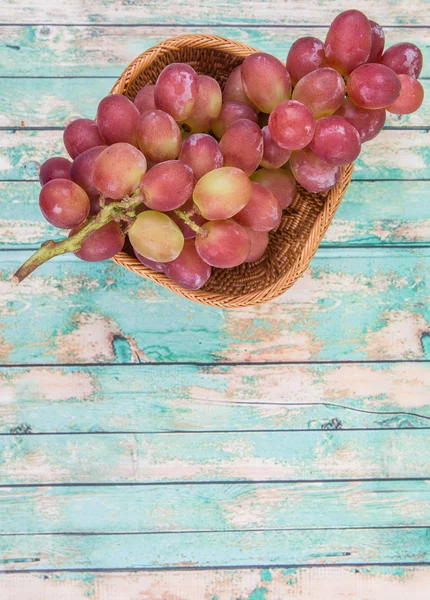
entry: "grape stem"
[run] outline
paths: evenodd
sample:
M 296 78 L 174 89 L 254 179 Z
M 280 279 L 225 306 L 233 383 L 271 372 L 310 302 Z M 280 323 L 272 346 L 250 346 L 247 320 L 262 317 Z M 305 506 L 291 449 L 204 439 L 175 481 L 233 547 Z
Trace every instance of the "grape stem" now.
M 143 202 L 143 197 L 139 195 L 134 195 L 131 197 L 126 197 L 121 201 L 114 202 L 104 206 L 98 215 L 90 220 L 82 229 L 73 235 L 65 239 L 58 242 L 51 240 L 46 241 L 42 245 L 18 270 L 14 275 L 12 279 L 13 283 L 20 283 L 37 268 L 52 258 L 70 252 L 75 252 L 81 248 L 83 242 L 88 236 L 102 227 L 112 220 L 121 220 L 126 215 L 126 221 L 130 221 L 131 214 Z
M 174 210 L 174 213 L 179 217 L 194 231 L 199 235 L 202 237 L 207 237 L 208 233 L 205 229 L 196 224 L 190 217 L 190 213 L 194 215 L 195 210 L 191 211 L 187 213 L 180 210 Z

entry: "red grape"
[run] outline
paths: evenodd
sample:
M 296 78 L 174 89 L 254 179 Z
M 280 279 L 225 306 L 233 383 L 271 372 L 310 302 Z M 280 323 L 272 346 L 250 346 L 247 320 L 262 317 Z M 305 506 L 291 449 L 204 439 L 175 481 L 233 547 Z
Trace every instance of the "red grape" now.
M 111 94 L 101 100 L 98 106 L 97 113 L 97 122 L 100 133 L 109 145 L 122 142 L 130 144 L 137 147 L 136 125 L 140 114 L 135 105 L 129 99 L 122 95 L 118 94 Z
M 196 184 L 193 195 L 193 199 L 203 217 L 210 220 L 216 220 L 227 219 L 235 215 L 247 204 L 251 197 L 252 191 L 252 186 L 246 174 L 240 169 L 233 167 L 223 167 L 206 173 Z
M 134 250 L 144 257 L 152 261 L 165 263 L 173 260 L 177 258 L 181 252 L 184 245 L 184 238 L 178 226 L 174 223 L 170 217 L 163 213 L 151 210 L 147 210 L 139 214 L 128 232 L 130 242 Z
M 83 189 L 73 182 L 67 179 L 53 179 L 41 188 L 39 199 L 39 203 L 41 211 L 46 220 L 53 225 L 61 229 L 69 229 L 78 225 L 86 219 L 89 213 L 90 207 L 89 198 Z
M 352 162 L 358 157 L 361 148 L 360 137 L 356 129 L 341 116 L 334 115 L 318 119 L 316 125 L 315 134 L 309 148 L 317 155 L 320 160 L 331 165 L 345 165 Z
M 40 183 L 42 186 L 54 179 L 62 178 L 63 179 L 70 179 L 70 168 L 72 164 L 70 160 L 62 157 L 52 157 L 44 162 L 40 167 L 39 176 Z
M 141 115 L 149 110 L 154 110 L 156 109 L 154 97 L 155 85 L 147 85 L 139 91 L 134 99 L 134 103 Z
M 177 124 L 169 114 L 163 111 L 155 109 L 141 114 L 137 122 L 136 130 L 139 147 L 147 159 L 155 162 L 159 162 L 174 159 L 178 157 L 182 142 L 181 132 Z
M 223 96 L 223 103 L 232 102 L 237 101 L 247 103 L 251 105 L 250 101 L 246 95 L 243 85 L 241 71 L 241 64 L 231 71 L 224 88 L 222 96 Z
M 352 72 L 347 82 L 347 93 L 351 100 L 356 104 L 364 108 L 375 109 L 384 108 L 394 103 L 400 95 L 401 85 L 400 80 L 397 74 L 389 68 L 381 64 L 373 63 L 369 63 L 360 66 Z
M 198 235 L 196 239 L 196 249 L 201 259 L 209 265 L 220 268 L 231 268 L 240 265 L 246 260 L 249 255 L 251 247 L 250 238 L 246 230 L 232 219 L 222 220 L 209 221 L 203 225 L 203 229 L 206 233 L 205 237 Z
M 174 260 L 165 264 L 164 271 L 169 278 L 176 283 L 186 289 L 195 290 L 202 288 L 208 280 L 211 274 L 211 266 L 202 260 L 197 252 L 194 240 L 186 240 L 181 254 Z
M 359 132 L 361 143 L 368 141 L 376 137 L 383 127 L 385 122 L 386 114 L 383 108 L 373 110 L 362 108 L 353 103 L 348 97 L 346 97 L 335 114 L 343 117 Z
M 258 183 L 252 182 L 252 193 L 251 198 L 247 204 L 240 212 L 235 215 L 234 220 L 243 226 L 256 231 L 269 231 L 279 226 L 282 216 L 282 210 L 278 201 L 270 190 L 264 186 Z
M 330 165 L 322 161 L 308 148 L 293 152 L 290 160 L 291 168 L 294 176 L 299 183 L 308 191 L 312 193 L 318 193 L 330 189 L 339 181 L 342 171 L 340 166 Z
M 341 75 L 335 70 L 331 68 L 320 68 L 304 76 L 298 83 L 293 92 L 293 99 L 306 105 L 312 112 L 316 119 L 333 114 L 339 107 L 345 95 L 345 84 Z
M 208 172 L 223 166 L 223 156 L 221 150 L 217 141 L 211 135 L 200 133 L 202 134 L 194 134 L 190 136 L 183 142 L 179 157 L 180 160 L 191 167 L 194 173 L 195 180 L 197 181 Z
M 88 119 L 77 119 L 69 124 L 64 130 L 63 139 L 64 144 L 67 151 L 71 157 L 73 159 L 83 152 L 93 147 L 106 144 L 106 143 L 99 131 L 98 125 L 95 121 Z
M 325 64 L 337 70 L 343 75 L 349 75 L 354 69 L 368 60 L 370 54 L 372 42 L 371 29 L 369 21 L 363 13 L 357 10 L 348 10 L 339 14 L 331 24 L 325 40 Z
M 263 156 L 263 137 L 259 126 L 255 123 L 246 119 L 241 119 L 231 124 L 226 130 L 220 142 L 220 148 L 224 158 L 224 165 L 229 166 L 236 167 L 244 171 L 247 175 L 251 175 L 258 167 Z
M 372 20 L 369 20 L 370 25 L 371 29 L 371 49 L 370 54 L 366 62 L 371 63 L 375 63 L 379 62 L 383 53 L 385 42 L 385 36 L 383 28 L 379 24 Z
M 315 119 L 310 109 L 299 101 L 291 100 L 280 104 L 274 109 L 269 118 L 269 131 L 275 143 L 282 148 L 290 150 L 296 150 L 304 147 L 310 143 L 314 134 L 315 128 Z
M 268 126 L 264 126 L 262 129 L 263 141 L 263 156 L 260 162 L 261 166 L 268 169 L 275 169 L 279 168 L 287 162 L 291 155 L 291 151 L 282 148 L 275 143 L 270 133 Z
M 70 169 L 70 179 L 80 186 L 86 192 L 90 199 L 90 201 L 94 198 L 99 198 L 100 194 L 94 183 L 94 169 L 96 160 L 101 153 L 108 147 L 106 146 L 97 146 L 88 150 L 87 150 L 74 159 Z
M 164 268 L 167 263 L 156 262 L 146 258 L 134 250 L 134 253 L 136 257 L 142 264 L 155 271 L 160 272 L 164 272 Z
M 222 105 L 222 94 L 221 89 L 217 81 L 212 77 L 204 75 L 197 75 L 197 94 L 191 115 L 182 122 L 182 126 L 185 131 L 193 133 L 201 133 L 209 131 L 212 124 L 218 117 L 220 113 Z
M 269 236 L 268 232 L 264 231 L 257 231 L 247 228 L 246 227 L 246 231 L 249 237 L 251 244 L 250 252 L 245 262 L 250 263 L 256 262 L 262 258 L 267 248 L 269 241 Z
M 273 169 L 269 170 L 264 168 L 256 171 L 250 178 L 253 181 L 261 184 L 270 190 L 278 201 L 283 210 L 287 208 L 294 199 L 297 193 L 297 187 L 296 182 L 289 169 Z
M 273 56 L 265 53 L 254 53 L 247 57 L 241 66 L 241 72 L 244 89 L 247 96 L 252 103 L 262 112 L 269 113 L 280 103 L 291 98 L 291 81 L 290 76 L 283 63 Z
M 189 213 L 192 209 L 196 209 L 189 217 L 194 224 L 200 226 L 206 223 L 206 219 L 200 215 L 198 211 L 194 204 L 192 199 L 190 199 L 178 208 L 181 212 Z M 170 211 L 166 213 L 176 223 L 182 232 L 185 239 L 190 239 L 196 237 L 196 232 L 180 217 L 176 215 L 174 211 Z
M 94 184 L 97 189 L 108 198 L 119 199 L 134 192 L 138 188 L 143 177 L 146 171 L 147 164 L 144 156 L 138 149 L 131 145 L 126 143 L 117 143 L 105 149 L 96 159 L 94 167 L 93 178 Z
M 424 90 L 420 82 L 410 75 L 400 74 L 399 77 L 401 84 L 401 90 L 399 98 L 391 105 L 387 107 L 387 112 L 398 114 L 409 114 L 415 112 L 422 104 L 424 97 Z
M 90 262 L 103 261 L 111 258 L 121 251 L 124 245 L 125 237 L 118 223 L 111 221 L 89 235 L 83 242 L 80 249 L 74 254 L 82 260 Z M 69 237 L 83 228 L 83 224 L 72 229 L 69 234 Z
M 382 64 L 391 69 L 398 74 L 406 74 L 418 79 L 422 69 L 423 59 L 421 50 L 414 43 L 405 42 L 398 43 L 390 47 L 385 51 L 380 60 Z
M 236 102 L 227 102 L 223 104 L 219 116 L 212 125 L 212 131 L 218 139 L 221 139 L 226 129 L 234 122 L 240 119 L 247 119 L 256 123 L 257 123 L 257 115 L 254 109 L 250 105 L 243 102 L 234 101 Z
M 289 51 L 286 63 L 286 67 L 291 77 L 291 78 L 294 87 L 300 79 L 309 73 L 319 68 L 323 65 L 324 55 L 324 45 L 322 41 L 314 37 L 300 37 L 292 45 Z
M 144 177 L 141 184 L 140 189 L 144 197 L 144 202 L 147 207 L 154 210 L 167 211 L 173 210 L 179 207 L 187 201 L 192 195 L 194 184 L 194 175 L 192 170 L 188 165 L 176 160 L 171 160 L 160 163 L 154 166 Z
M 182 121 L 188 118 L 192 113 L 197 96 L 197 75 L 193 68 L 186 64 L 182 63 L 171 63 L 163 69 L 156 82 L 154 95 L 156 107 L 168 113 L 177 121 Z

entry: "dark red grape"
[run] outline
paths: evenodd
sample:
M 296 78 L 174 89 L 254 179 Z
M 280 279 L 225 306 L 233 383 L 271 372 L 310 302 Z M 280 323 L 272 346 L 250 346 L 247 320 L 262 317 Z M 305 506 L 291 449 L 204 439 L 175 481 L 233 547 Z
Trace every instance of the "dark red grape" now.
M 299 101 L 291 100 L 280 104 L 274 109 L 269 118 L 269 131 L 275 143 L 282 148 L 289 150 L 296 150 L 304 147 L 310 143 L 314 134 L 315 128 L 315 119 L 310 109 Z
M 134 253 L 137 259 L 145 266 L 157 272 L 164 272 L 164 268 L 167 263 L 156 262 L 146 258 L 134 250 Z
M 294 87 L 300 79 L 309 73 L 323 66 L 324 54 L 324 45 L 322 41 L 314 37 L 301 37 L 293 43 L 289 51 L 286 63 L 286 67 L 290 75 Z
M 111 258 L 121 251 L 124 245 L 125 237 L 118 223 L 111 221 L 88 236 L 83 242 L 80 249 L 74 254 L 82 260 L 90 262 L 103 261 Z M 83 228 L 83 224 L 72 229 L 69 234 L 69 237 Z
M 308 191 L 312 193 L 318 193 L 330 189 L 339 181 L 342 170 L 340 166 L 329 165 L 320 160 L 308 147 L 292 153 L 290 161 L 292 172 L 297 181 Z
M 182 142 L 182 138 L 180 130 L 177 124 L 169 114 L 163 111 L 155 109 L 146 112 L 141 115 L 137 122 L 137 137 L 139 146 L 146 158 L 154 162 L 159 162 L 174 159 L 178 157 Z
M 289 206 L 294 199 L 297 193 L 297 186 L 294 178 L 289 169 L 273 169 L 269 170 L 264 168 L 256 171 L 251 177 L 251 181 L 259 183 L 268 188 L 273 194 L 278 201 L 283 210 Z
M 282 148 L 275 143 L 270 133 L 268 126 L 264 126 L 262 129 L 263 141 L 263 156 L 260 162 L 261 166 L 268 169 L 275 169 L 279 168 L 289 160 L 291 153 L 291 151 Z
M 243 85 L 241 71 L 241 65 L 240 65 L 233 69 L 228 78 L 223 91 L 222 98 L 224 103 L 237 101 L 247 103 L 251 105 L 250 101 L 246 95 Z
M 263 137 L 259 126 L 255 123 L 246 119 L 240 119 L 230 125 L 226 130 L 220 142 L 220 148 L 224 158 L 224 165 L 229 166 L 236 167 L 244 171 L 247 175 L 251 175 L 258 167 L 263 156 Z
M 353 102 L 359 106 L 370 109 L 376 109 L 385 108 L 395 102 L 400 95 L 401 85 L 398 75 L 391 69 L 381 64 L 373 63 L 369 63 L 360 66 L 352 72 L 347 82 L 347 91 L 348 95 Z
M 227 102 L 223 104 L 219 116 L 212 125 L 212 131 L 218 139 L 221 139 L 228 127 L 234 122 L 240 119 L 247 119 L 256 123 L 257 123 L 257 115 L 254 109 L 250 105 L 243 102 L 234 101 L 236 102 Z
M 383 28 L 379 24 L 372 20 L 369 20 L 370 25 L 371 29 L 371 49 L 370 54 L 366 62 L 371 63 L 375 63 L 379 62 L 383 53 L 385 42 L 385 36 Z
M 269 236 L 268 232 L 264 231 L 257 231 L 250 229 L 246 228 L 246 231 L 250 240 L 251 245 L 249 254 L 245 262 L 250 264 L 259 260 L 263 257 L 268 245 L 269 241 Z
M 314 152 L 319 159 L 328 164 L 341 166 L 352 162 L 358 157 L 361 147 L 360 137 L 357 131 L 350 123 L 340 116 L 332 115 L 333 116 L 323 117 L 316 122 L 315 134 L 310 145 L 310 149 Z
M 39 176 L 40 183 L 42 186 L 54 179 L 70 179 L 70 168 L 72 164 L 70 160 L 62 157 L 52 157 L 44 162 L 40 167 Z
M 96 160 L 101 153 L 108 147 L 106 146 L 96 146 L 80 154 L 73 162 L 70 169 L 70 179 L 82 188 L 86 192 L 90 199 L 95 198 L 99 199 L 100 193 L 94 183 L 94 169 Z
M 245 207 L 239 213 L 234 216 L 234 220 L 243 226 L 256 231 L 269 231 L 279 226 L 282 216 L 282 210 L 278 201 L 270 190 L 264 186 L 258 183 L 252 182 L 252 193 L 251 198 Z
M 222 167 L 224 159 L 221 150 L 217 141 L 211 135 L 200 133 L 202 134 L 194 134 L 190 136 L 183 142 L 179 156 L 180 160 L 191 167 L 194 173 L 195 180 L 197 181 L 204 175 L 210 171 Z
M 372 43 L 371 27 L 368 19 L 363 13 L 357 10 L 348 10 L 339 14 L 331 24 L 325 40 L 325 64 L 337 70 L 343 75 L 349 75 L 354 69 L 368 60 L 370 54 Z
M 203 230 L 206 232 L 206 236 L 198 235 L 196 238 L 196 249 L 201 259 L 209 265 L 220 268 L 231 268 L 242 264 L 248 257 L 250 252 L 251 246 L 250 238 L 246 230 L 232 219 L 222 220 L 209 221 L 203 225 Z
M 422 104 L 424 97 L 424 90 L 420 82 L 412 76 L 408 75 L 400 74 L 399 77 L 401 84 L 401 90 L 399 98 L 391 105 L 387 107 L 387 112 L 398 114 L 409 114 L 415 112 Z
M 368 141 L 376 137 L 383 127 L 385 122 L 386 114 L 385 109 L 374 109 L 374 110 L 362 108 L 353 103 L 351 99 L 346 97 L 335 114 L 343 117 L 359 132 L 361 143 Z
M 129 99 L 122 95 L 118 94 L 112 94 L 102 99 L 97 108 L 97 122 L 100 133 L 109 145 L 117 143 L 127 143 L 138 147 L 136 130 L 137 122 L 140 114 L 137 108 Z
M 311 111 L 316 119 L 333 114 L 339 107 L 345 95 L 345 84 L 341 75 L 335 70 L 331 68 L 319 68 L 303 77 L 298 83 L 294 90 L 292 98 L 306 105 Z
M 183 249 L 180 255 L 174 260 L 165 264 L 164 269 L 165 274 L 174 282 L 186 289 L 195 290 L 202 288 L 208 280 L 211 274 L 211 268 L 207 263 L 202 260 L 196 250 L 195 244 L 194 240 L 185 240 Z
M 134 103 L 141 115 L 149 110 L 156 110 L 154 95 L 155 85 L 147 85 L 139 91 L 134 99 Z
M 422 51 L 414 44 L 407 42 L 401 42 L 390 47 L 385 51 L 380 60 L 381 63 L 398 74 L 406 74 L 418 79 L 422 69 L 423 61 Z
M 41 188 L 39 199 L 39 203 L 41 211 L 46 220 L 53 225 L 61 229 L 70 229 L 82 223 L 87 218 L 90 208 L 89 198 L 83 189 L 73 182 L 67 179 L 53 179 Z
M 191 115 L 182 122 L 182 126 L 185 131 L 189 133 L 203 133 L 209 131 L 213 123 L 219 116 L 222 105 L 222 94 L 221 89 L 217 81 L 212 77 L 204 75 L 197 75 L 197 94 Z
M 194 184 L 194 175 L 192 169 L 186 164 L 176 160 L 171 160 L 160 163 L 154 166 L 143 178 L 140 188 L 141 192 L 144 197 L 144 202 L 147 207 L 154 210 L 164 211 L 168 211 L 176 209 L 185 203 L 192 195 Z
M 95 146 L 105 145 L 106 143 L 99 131 L 98 125 L 95 121 L 88 119 L 77 119 L 69 124 L 64 130 L 63 141 L 66 149 L 72 159 L 74 159 L 83 152 Z
M 192 113 L 197 96 L 197 75 L 193 68 L 186 64 L 182 63 L 171 63 L 163 69 L 156 82 L 154 96 L 156 107 L 170 114 L 178 122 L 187 119 Z

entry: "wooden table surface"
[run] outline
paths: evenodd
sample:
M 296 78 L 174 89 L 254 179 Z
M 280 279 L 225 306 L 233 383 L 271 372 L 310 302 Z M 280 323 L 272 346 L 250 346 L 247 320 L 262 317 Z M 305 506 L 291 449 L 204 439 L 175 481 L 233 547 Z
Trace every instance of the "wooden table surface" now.
M 10 275 L 35 247 L 55 231 L 43 221 L 38 208 L 37 163 L 62 151 L 62 128 L 72 117 L 94 115 L 98 100 L 107 93 L 125 66 L 144 49 L 166 38 L 188 32 L 212 32 L 239 40 L 284 58 L 294 38 L 307 34 L 323 37 L 335 13 L 354 5 L 346 0 L 243 0 L 148 2 L 108 0 L 2 0 L 0 29 L 0 365 L 0 600 L 144 600 L 422 599 L 430 597 L 430 344 L 429 315 L 430 195 L 429 102 L 412 116 L 389 116 L 384 133 L 364 147 L 345 199 L 308 272 L 288 293 L 270 304 L 231 312 L 195 305 L 110 263 L 88 264 L 67 255 L 46 265 L 17 288 L 10 284 Z M 424 50 L 423 86 L 430 93 L 430 18 L 428 0 L 362 0 L 358 7 L 387 28 L 388 44 L 410 39 Z

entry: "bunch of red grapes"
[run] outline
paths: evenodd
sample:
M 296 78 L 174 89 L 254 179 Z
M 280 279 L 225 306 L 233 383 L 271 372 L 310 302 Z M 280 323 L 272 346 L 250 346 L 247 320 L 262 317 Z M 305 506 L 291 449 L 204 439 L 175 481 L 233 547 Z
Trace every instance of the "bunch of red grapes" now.
M 57 156 L 46 161 L 40 169 L 40 207 L 47 221 L 60 228 L 70 229 L 73 236 L 111 202 L 140 197 L 140 206 L 94 231 L 83 242 L 76 255 L 85 261 L 108 260 L 123 248 L 126 232 L 137 258 L 145 265 L 164 274 L 186 289 L 199 289 L 209 280 L 211 267 L 229 268 L 261 259 L 267 247 L 270 231 L 279 226 L 283 210 L 294 200 L 298 183 L 311 193 L 326 191 L 339 182 L 342 166 L 354 161 L 360 153 L 361 144 L 375 138 L 384 125 L 387 111 L 400 115 L 415 112 L 423 102 L 423 88 L 417 79 L 422 67 L 422 53 L 413 43 L 398 43 L 384 51 L 383 28 L 356 9 L 339 14 L 329 28 L 325 43 L 314 37 L 302 37 L 292 45 L 285 64 L 267 53 L 254 53 L 232 71 L 222 92 L 215 78 L 197 74 L 190 65 L 179 63 L 169 64 L 154 83 L 141 89 L 133 102 L 121 95 L 109 95 L 99 103 L 96 120 L 77 119 L 64 130 L 64 144 L 73 162 Z

